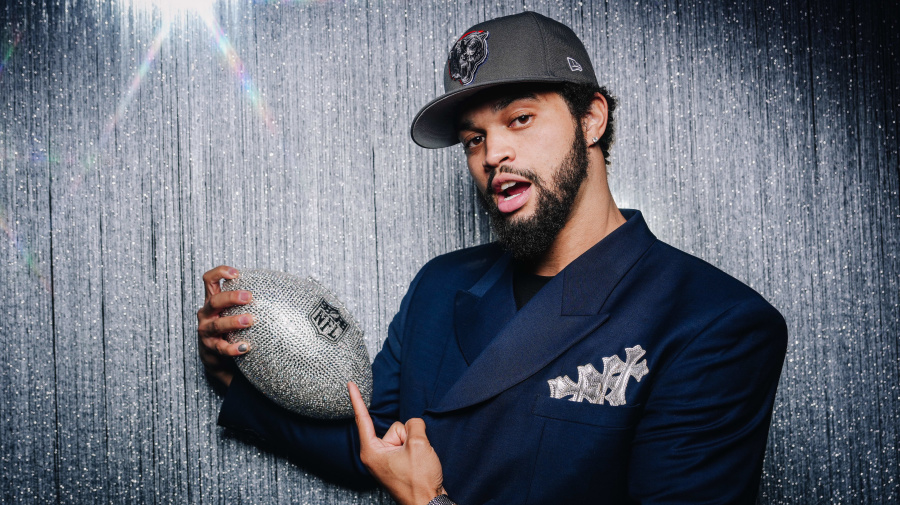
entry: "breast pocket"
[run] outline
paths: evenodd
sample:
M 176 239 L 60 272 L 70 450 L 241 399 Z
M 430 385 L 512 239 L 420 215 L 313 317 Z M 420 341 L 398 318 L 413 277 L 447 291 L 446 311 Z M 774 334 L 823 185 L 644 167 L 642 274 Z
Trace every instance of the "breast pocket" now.
M 552 398 L 543 395 L 536 398 L 532 408 L 532 414 L 544 422 L 535 468 L 534 478 L 527 503 L 586 503 L 601 495 L 609 499 L 609 503 L 627 503 L 627 465 L 635 427 L 639 421 L 642 409 L 640 405 L 613 406 L 606 404 L 595 404 Z
M 637 405 L 633 406 L 629 405 L 613 406 L 606 404 L 599 405 L 586 402 L 574 402 L 569 400 L 553 398 L 546 396 L 537 396 L 531 413 L 541 417 L 574 423 L 617 430 L 631 428 L 636 422 L 642 406 Z

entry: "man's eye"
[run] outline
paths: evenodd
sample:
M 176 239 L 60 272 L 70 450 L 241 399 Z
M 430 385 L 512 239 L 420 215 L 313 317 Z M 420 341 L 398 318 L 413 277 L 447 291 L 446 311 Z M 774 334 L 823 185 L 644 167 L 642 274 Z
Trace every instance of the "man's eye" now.
M 474 148 L 481 144 L 483 140 L 483 136 L 474 136 L 464 141 L 463 144 L 464 148 L 467 150 Z
M 525 114 L 515 117 L 511 123 L 511 125 L 523 125 L 529 123 L 533 116 L 528 114 Z

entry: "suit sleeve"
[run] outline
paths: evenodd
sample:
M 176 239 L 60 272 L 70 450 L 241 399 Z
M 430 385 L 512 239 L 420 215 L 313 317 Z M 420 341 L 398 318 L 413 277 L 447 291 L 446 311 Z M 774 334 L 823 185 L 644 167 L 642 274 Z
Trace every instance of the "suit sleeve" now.
M 670 503 L 717 504 L 755 503 L 775 396 L 787 345 L 787 330 L 782 316 L 764 300 L 754 298 L 726 311 L 699 333 L 669 363 L 662 363 L 635 434 L 629 466 L 629 491 L 633 499 L 644 504 Z
M 236 373 L 223 402 L 217 424 L 246 436 L 266 448 L 285 455 L 310 471 L 328 480 L 356 488 L 370 487 L 377 484 L 359 460 L 360 450 L 358 432 L 353 419 L 334 421 L 322 421 L 294 414 L 269 400 L 247 381 L 240 373 Z M 388 337 L 373 363 L 373 394 L 370 413 L 377 431 L 381 437 L 399 416 L 400 353 L 406 318 L 411 298 L 425 269 L 423 268 L 413 281 L 401 304 L 400 309 L 389 326 Z

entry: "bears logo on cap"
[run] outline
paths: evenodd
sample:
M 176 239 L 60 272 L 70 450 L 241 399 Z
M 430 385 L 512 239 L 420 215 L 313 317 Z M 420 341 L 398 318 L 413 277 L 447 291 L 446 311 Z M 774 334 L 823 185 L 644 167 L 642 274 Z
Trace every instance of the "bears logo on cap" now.
M 487 59 L 488 53 L 487 39 L 490 33 L 486 31 L 472 31 L 463 35 L 452 47 L 448 58 L 449 62 L 449 71 L 451 79 L 455 80 L 464 85 L 471 83 L 474 79 L 478 67 Z

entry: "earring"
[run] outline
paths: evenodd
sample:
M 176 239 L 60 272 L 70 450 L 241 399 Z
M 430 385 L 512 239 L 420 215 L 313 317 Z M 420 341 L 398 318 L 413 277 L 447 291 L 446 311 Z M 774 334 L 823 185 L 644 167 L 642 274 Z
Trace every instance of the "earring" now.
M 597 137 L 592 137 L 592 144 L 596 144 L 600 139 Z

